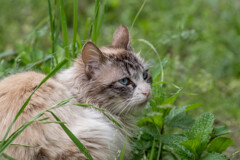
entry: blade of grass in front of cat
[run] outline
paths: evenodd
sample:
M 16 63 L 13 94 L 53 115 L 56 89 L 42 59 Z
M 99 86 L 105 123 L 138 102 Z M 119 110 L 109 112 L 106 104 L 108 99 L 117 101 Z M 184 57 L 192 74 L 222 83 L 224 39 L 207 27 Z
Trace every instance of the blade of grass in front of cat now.
M 16 160 L 16 159 L 10 156 L 5 153 L 3 153 L 3 156 L 7 158 L 9 160 Z M 1 156 L 0 159 L 1 160 Z M 5 160 L 4 158 L 3 160 Z
M 4 145 L 2 144 L 6 142 L 5 141 L 13 125 L 24 110 L 29 102 L 32 96 L 43 83 L 44 83 L 51 77 L 59 70 L 61 70 L 59 69 L 69 61 L 65 59 L 57 65 L 50 73 L 46 76 L 34 90 L 31 94 L 27 99 L 23 105 L 20 109 L 19 111 L 10 125 L 2 140 L 2 142 L 0 144 L 0 148 Z
M 70 137 L 68 138 L 72 138 L 71 139 L 76 145 L 79 149 L 89 160 L 93 160 L 92 156 L 90 154 L 86 148 L 85 147 L 72 132 L 62 123 L 60 123 L 60 125 L 68 136 Z M 61 121 L 53 112 L 49 111 L 54 117 L 57 121 Z
M 3 145 L 0 146 L 0 155 L 3 154 L 4 150 L 7 149 L 7 148 L 26 128 L 33 123 L 39 118 L 44 115 L 45 112 L 48 112 L 53 109 L 64 105 L 70 101 L 73 97 L 71 97 L 67 99 L 62 101 L 55 105 L 39 113 L 33 118 L 27 122 L 25 123 L 21 126 L 15 131 L 11 134 L 7 140 L 3 141 L 2 142 Z
M 124 156 L 126 148 L 127 140 L 127 135 L 125 138 L 124 145 L 121 152 L 120 159 L 121 160 L 125 159 L 124 158 Z

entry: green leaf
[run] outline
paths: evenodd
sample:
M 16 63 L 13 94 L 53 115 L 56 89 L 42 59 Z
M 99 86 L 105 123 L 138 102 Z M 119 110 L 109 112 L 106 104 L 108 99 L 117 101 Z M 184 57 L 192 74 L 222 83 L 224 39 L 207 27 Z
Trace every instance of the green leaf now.
M 208 141 L 210 138 L 210 134 L 212 131 L 212 126 L 214 121 L 214 117 L 213 114 L 209 113 L 205 113 L 201 115 L 195 122 L 191 130 L 186 131 L 185 134 L 186 135 L 188 139 L 195 139 L 200 133 L 200 141 L 203 142 L 208 142 Z
M 160 136 L 162 137 L 160 139 L 162 143 L 167 144 L 171 144 L 169 145 L 174 144 L 178 144 L 184 141 L 188 140 L 185 136 L 179 135 L 165 134 Z
M 186 131 L 185 133 L 186 137 L 190 140 L 196 141 L 200 141 L 197 143 L 199 144 L 198 146 L 194 146 L 192 149 L 195 154 L 195 156 L 200 156 L 205 149 L 206 149 L 208 142 L 210 139 L 210 135 L 212 131 L 212 127 L 214 120 L 214 116 L 210 113 L 204 113 L 196 120 L 191 130 Z M 196 142 L 195 145 L 197 144 Z
M 13 50 L 7 50 L 5 51 L 0 53 L 0 59 L 3 59 L 5 57 L 14 55 L 18 52 L 14 52 Z
M 229 138 L 225 137 L 218 137 L 214 139 L 210 142 L 210 143 L 207 150 L 209 152 L 214 152 L 221 153 L 227 149 L 227 148 L 233 144 L 233 140 Z
M 187 112 L 187 111 L 195 109 L 203 105 L 198 103 L 196 104 L 194 104 L 187 106 L 185 111 Z
M 175 135 L 162 135 L 160 138 L 161 142 L 169 147 L 173 149 L 173 150 L 181 159 L 182 160 L 194 160 L 195 157 L 193 153 L 191 153 L 191 151 L 182 145 L 180 143 L 184 141 L 187 141 L 187 138 L 185 136 Z
M 173 104 L 181 91 L 182 91 L 182 88 L 180 88 L 174 95 L 165 100 L 164 101 L 162 104 L 162 105 L 169 104 Z
M 152 122 L 153 123 L 159 127 L 161 128 L 161 127 L 163 123 L 163 114 L 158 112 L 152 112 L 148 114 L 147 113 L 147 117 L 151 118 Z
M 207 155 L 200 159 L 201 160 L 226 160 L 228 159 L 224 156 L 218 153 L 208 153 Z
M 196 157 L 200 157 L 199 156 L 197 152 L 198 149 L 201 144 L 200 143 L 200 139 L 199 141 L 200 136 L 197 136 L 197 138 L 188 140 L 186 141 L 181 142 L 180 144 L 184 146 L 188 149 L 193 153 L 194 153 Z
M 92 157 L 88 151 L 85 147 L 72 132 L 62 123 L 59 123 L 60 125 L 69 137 L 76 145 L 79 149 L 89 160 L 93 160 L 93 159 Z M 49 111 L 57 121 L 61 121 L 53 112 Z
M 229 129 L 225 126 L 217 126 L 213 128 L 213 133 L 212 131 L 213 135 L 214 136 L 219 136 L 231 133 L 231 130 Z
M 185 114 L 187 113 L 181 113 L 179 114 L 172 119 L 170 120 L 166 119 L 168 120 L 164 119 L 166 120 L 166 125 L 170 127 L 176 127 L 184 129 L 189 129 L 193 126 L 194 122 L 194 119 L 187 115 Z
M 140 119 L 137 123 L 137 124 L 139 127 L 144 126 L 148 123 L 153 123 L 153 120 L 149 117 L 144 117 Z
M 193 107 L 191 106 L 195 106 L 197 105 L 188 105 L 190 106 L 185 106 L 181 107 L 173 108 L 165 118 L 165 121 L 164 121 L 167 126 L 172 127 L 178 127 L 184 129 L 190 129 L 192 126 L 194 122 L 194 119 L 193 119 L 187 115 L 186 114 L 185 112 L 189 110 L 190 108 L 193 109 Z

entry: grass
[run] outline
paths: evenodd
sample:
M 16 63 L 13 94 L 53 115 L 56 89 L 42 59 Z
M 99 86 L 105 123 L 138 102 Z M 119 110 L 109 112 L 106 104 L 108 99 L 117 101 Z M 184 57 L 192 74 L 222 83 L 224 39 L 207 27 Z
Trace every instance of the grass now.
M 114 30 L 120 24 L 128 25 L 131 30 L 133 48 L 137 51 L 141 49 L 141 55 L 150 63 L 155 82 L 153 86 L 155 95 L 142 116 L 138 118 L 138 124 L 140 128 L 137 139 L 134 139 L 134 152 L 135 159 L 176 159 L 176 153 L 167 152 L 169 145 L 160 141 L 159 135 L 166 134 L 184 134 L 185 130 L 177 127 L 169 127 L 170 122 L 165 122 L 165 119 L 173 109 L 188 104 L 198 104 L 202 102 L 203 106 L 191 111 L 186 111 L 187 115 L 191 115 L 192 119 L 199 117 L 199 113 L 212 112 L 215 116 L 215 125 L 228 125 L 232 131 L 231 135 L 235 143 L 224 153 L 233 159 L 239 158 L 240 142 L 239 136 L 240 108 L 239 96 L 240 58 L 238 53 L 240 40 L 240 24 L 239 17 L 240 3 L 236 1 L 176 1 L 160 1 L 156 0 L 150 1 L 139 1 L 135 0 L 123 2 L 119 0 L 105 1 L 96 0 L 95 3 L 74 0 L 68 1 L 36 1 L 20 0 L 13 6 L 10 1 L 0 1 L 0 45 L 0 77 L 28 70 L 34 70 L 49 73 L 67 57 L 69 66 L 72 61 L 79 53 L 83 44 L 90 39 L 100 45 L 109 44 Z M 9 8 L 15 9 L 15 13 L 9 12 Z M 5 141 L 6 137 L 1 143 Z

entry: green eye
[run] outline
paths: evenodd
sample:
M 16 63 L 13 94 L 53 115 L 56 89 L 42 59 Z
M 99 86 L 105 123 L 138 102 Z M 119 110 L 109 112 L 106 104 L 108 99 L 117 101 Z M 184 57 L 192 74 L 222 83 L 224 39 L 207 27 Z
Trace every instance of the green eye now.
M 124 85 L 128 85 L 130 82 L 129 78 L 124 78 L 118 81 L 120 82 L 120 83 Z
M 143 78 L 145 81 L 148 77 L 148 74 L 149 73 L 145 72 L 143 74 Z

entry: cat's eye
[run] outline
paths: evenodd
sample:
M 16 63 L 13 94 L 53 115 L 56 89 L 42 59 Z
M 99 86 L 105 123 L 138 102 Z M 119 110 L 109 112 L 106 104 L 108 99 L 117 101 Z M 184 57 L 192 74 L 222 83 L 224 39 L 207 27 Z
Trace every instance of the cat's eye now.
M 122 78 L 124 79 L 120 79 L 119 82 L 124 85 L 128 85 L 130 83 L 130 79 L 128 78 Z
M 145 71 L 143 74 L 143 78 L 145 81 L 148 77 L 148 73 Z

